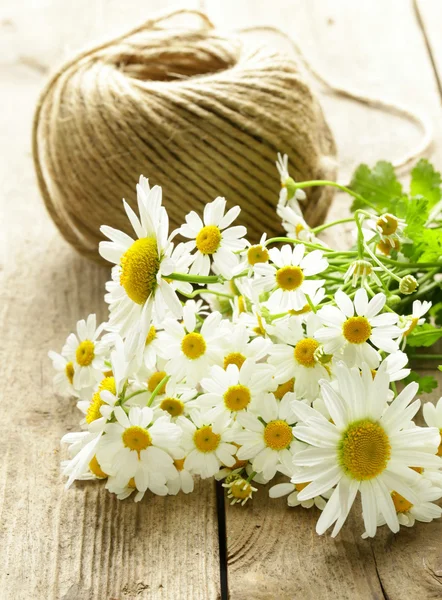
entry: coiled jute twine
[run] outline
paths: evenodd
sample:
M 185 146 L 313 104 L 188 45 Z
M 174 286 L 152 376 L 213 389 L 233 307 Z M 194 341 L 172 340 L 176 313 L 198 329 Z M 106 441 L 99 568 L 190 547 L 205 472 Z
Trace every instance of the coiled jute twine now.
M 161 185 L 172 228 L 179 226 L 189 210 L 201 211 L 204 205 L 219 195 L 227 197 L 228 207 L 238 203 L 242 209 L 239 222 L 247 226 L 249 240 L 256 241 L 264 230 L 273 235 L 281 230 L 275 212 L 280 182 L 274 164 L 277 152 L 288 154 L 291 175 L 298 181 L 310 179 L 335 179 L 337 167 L 335 143 L 318 104 L 293 58 L 273 49 L 245 46 L 239 36 L 220 34 L 202 12 L 180 10 L 150 21 L 120 36 L 81 53 L 65 64 L 54 74 L 41 95 L 35 113 L 33 131 L 33 155 L 39 186 L 49 213 L 65 238 L 82 254 L 98 260 L 97 246 L 101 238 L 99 228 L 103 223 L 129 232 L 121 201 L 123 197 L 135 208 L 135 186 L 140 174 L 147 176 L 151 185 Z M 331 188 L 309 188 L 305 209 L 306 220 L 313 226 L 323 220 L 331 200 Z M 182 12 L 193 14 L 198 21 L 195 27 L 178 27 L 171 22 Z

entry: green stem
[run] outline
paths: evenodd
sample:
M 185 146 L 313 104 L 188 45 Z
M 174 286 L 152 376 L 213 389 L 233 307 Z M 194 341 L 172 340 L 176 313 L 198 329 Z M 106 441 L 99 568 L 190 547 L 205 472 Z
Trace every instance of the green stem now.
M 264 245 L 266 246 L 272 243 L 286 243 L 303 244 L 307 247 L 324 251 L 332 251 L 332 249 L 326 246 L 322 246 L 317 244 L 314 244 L 297 239 L 290 238 L 286 237 L 274 237 L 276 238 L 271 238 L 266 241 Z
M 168 279 L 199 284 L 221 283 L 225 280 L 220 276 L 215 276 L 217 275 L 209 276 L 193 275 L 178 273 L 173 273 L 163 277 L 164 279 Z
M 158 394 L 161 389 L 167 382 L 170 379 L 170 375 L 166 375 L 159 383 L 155 388 L 153 391 L 151 396 L 147 404 L 147 408 L 151 406 L 155 398 Z
M 192 299 L 196 297 L 197 295 L 202 294 L 210 294 L 215 295 L 220 297 L 224 297 L 229 299 L 233 299 L 234 297 L 235 296 L 229 294 L 205 288 L 203 289 L 199 289 L 195 290 L 190 294 L 186 294 L 182 292 L 179 293 L 183 295 L 187 298 Z
M 316 234 L 324 230 L 333 226 L 354 221 L 354 217 L 350 217 L 341 219 L 332 222 L 326 223 L 322 225 L 316 227 L 312 229 L 311 230 L 312 233 Z
M 366 251 L 376 263 L 377 264 L 388 274 L 399 283 L 401 282 L 401 278 L 400 278 L 395 274 L 391 271 L 384 265 L 381 262 L 376 256 L 370 249 L 367 244 L 364 243 L 364 247 Z
M 248 477 L 246 481 L 248 482 L 246 483 L 250 483 L 253 479 L 256 476 L 257 472 L 253 471 Z
M 347 187 L 332 181 L 322 180 L 312 180 L 314 181 L 299 182 L 294 185 L 295 189 L 322 186 L 330 186 L 338 189 L 346 193 L 362 202 L 366 205 L 373 209 L 378 214 L 378 209 L 371 203 L 364 198 L 364 197 Z
M 309 305 L 313 312 L 314 313 L 316 314 L 317 311 L 316 308 L 313 303 L 309 295 L 307 294 L 305 294 L 307 301 Z
M 145 393 L 148 391 L 145 389 L 141 389 L 143 390 L 139 390 L 132 393 L 123 399 L 122 404 L 125 403 L 133 397 L 143 393 Z

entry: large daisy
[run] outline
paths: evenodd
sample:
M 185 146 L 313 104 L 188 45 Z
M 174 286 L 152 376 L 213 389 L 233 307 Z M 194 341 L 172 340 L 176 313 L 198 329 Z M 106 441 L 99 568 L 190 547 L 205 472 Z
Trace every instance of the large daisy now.
M 246 233 L 246 228 L 242 226 L 229 227 L 240 213 L 240 206 L 232 207 L 225 215 L 226 201 L 223 197 L 218 197 L 212 202 L 207 204 L 204 208 L 203 220 L 192 210 L 186 217 L 186 223 L 179 228 L 178 232 L 184 237 L 193 240 L 185 244 L 186 248 L 191 251 L 196 248 L 196 252 L 193 255 L 193 263 L 190 269 L 190 274 L 209 275 L 212 259 L 215 270 L 228 279 L 232 278 L 232 273 L 237 267 L 239 263 L 237 252 L 245 248 L 247 242 L 242 238 Z
M 442 437 L 442 396 L 438 401 L 436 405 L 434 405 L 430 402 L 425 403 L 423 407 L 423 415 L 426 423 L 428 427 L 434 427 L 438 428 Z M 439 456 L 442 456 L 442 442 L 438 448 L 437 452 Z
M 323 257 L 323 253 L 318 249 L 305 255 L 305 248 L 304 244 L 298 244 L 293 247 L 288 244 L 279 249 L 273 247 L 269 252 L 271 263 L 259 263 L 255 265 L 254 270 L 256 276 L 252 286 L 259 291 L 271 292 L 266 304 L 270 311 L 276 314 L 293 310 L 302 310 L 308 302 L 306 295 L 313 296 L 325 281 L 311 278 L 328 268 L 328 261 Z
M 95 313 L 88 316 L 87 321 L 81 320 L 77 322 L 76 333 L 70 333 L 62 350 L 62 355 L 71 366 L 67 367 L 66 375 L 72 376 L 72 384 L 74 389 L 79 391 L 85 388 L 89 388 L 93 386 L 103 378 L 103 373 L 107 368 L 105 364 L 109 348 L 108 343 L 98 340 L 104 328 L 104 324 L 97 326 Z
M 108 293 L 105 298 L 109 304 L 110 314 L 108 327 L 117 331 L 124 337 L 135 331 L 144 342 L 149 330 L 153 308 L 156 316 L 161 319 L 168 308 L 177 318 L 182 315 L 182 307 L 175 290 L 175 286 L 164 278 L 176 269 L 176 257 L 182 263 L 184 259 L 180 249 L 179 257 L 172 256 L 173 246 L 168 239 L 169 222 L 167 213 L 162 204 L 162 190 L 158 185 L 150 189 L 146 178 L 141 177 L 137 189 L 139 218 L 124 200 L 124 208 L 135 233 L 135 238 L 108 226 L 103 226 L 101 230 L 111 241 L 100 242 L 99 251 L 102 257 L 116 265 L 112 270 L 112 280 L 106 286 Z
M 373 370 L 379 366 L 380 356 L 376 348 L 389 353 L 396 352 L 399 348 L 396 339 L 401 334 L 400 330 L 396 325 L 398 318 L 397 314 L 390 312 L 381 314 L 386 301 L 386 295 L 378 292 L 369 302 L 367 293 L 365 289 L 359 288 L 356 293 L 353 301 L 343 291 L 338 290 L 335 295 L 336 306 L 325 306 L 320 309 L 317 314 L 323 326 L 315 332 L 314 337 L 323 343 L 325 352 L 334 354 L 343 349 L 343 357 L 349 366 L 356 365 L 360 366 L 365 362 Z
M 420 407 L 420 401 L 412 401 L 418 388 L 416 383 L 411 383 L 388 405 L 389 378 L 384 364 L 380 367 L 374 379 L 368 366 L 364 362 L 361 373 L 358 368 L 349 369 L 342 361 L 336 367 L 336 387 L 325 381 L 321 381 L 321 390 L 331 421 L 314 409 L 299 401 L 292 402 L 292 408 L 300 422 L 293 431 L 296 438 L 310 445 L 307 449 L 296 454 L 294 458 L 295 466 L 300 468 L 293 474 L 292 483 L 309 483 L 297 496 L 302 501 L 326 493 L 336 486 L 317 524 L 317 533 L 322 534 L 334 523 L 333 536 L 337 534 L 345 521 L 356 496 L 360 491 L 366 531 L 370 537 L 375 535 L 378 515 L 381 514 L 392 531 L 398 532 L 399 523 L 391 494 L 392 489 L 413 504 L 419 500 L 412 486 L 422 476 L 410 467 L 418 465 L 424 468 L 438 468 L 442 463 L 441 459 L 435 455 L 440 441 L 438 428 L 413 427 L 412 419 Z

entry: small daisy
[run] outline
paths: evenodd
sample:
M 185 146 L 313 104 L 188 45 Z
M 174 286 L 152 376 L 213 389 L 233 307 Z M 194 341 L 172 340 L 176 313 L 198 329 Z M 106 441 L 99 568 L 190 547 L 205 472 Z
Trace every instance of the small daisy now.
M 300 421 L 293 430 L 296 438 L 310 445 L 306 450 L 297 453 L 294 457 L 294 465 L 300 468 L 293 474 L 292 483 L 309 483 L 298 495 L 299 500 L 303 501 L 329 491 L 336 486 L 317 524 L 317 533 L 322 534 L 335 523 L 332 536 L 336 536 L 345 521 L 358 492 L 360 492 L 367 534 L 371 537 L 376 533 L 378 513 L 382 514 L 391 530 L 396 533 L 399 529 L 399 523 L 390 492 L 393 488 L 410 502 L 415 503 L 418 499 L 411 486 L 422 477 L 409 466 L 419 464 L 423 467 L 438 468 L 442 462 L 435 454 L 440 440 L 439 430 L 435 428 L 412 427 L 412 419 L 420 407 L 420 401 L 411 402 L 418 388 L 416 383 L 411 383 L 388 405 L 389 378 L 383 365 L 378 371 L 374 379 L 368 366 L 364 363 L 361 372 L 356 368 L 350 369 L 341 361 L 336 367 L 336 379 L 337 391 L 326 381 L 321 381 L 321 391 L 332 421 L 325 418 L 321 413 L 299 401 L 292 402 L 292 409 Z
M 414 331 L 416 327 L 425 323 L 424 315 L 428 313 L 433 303 L 426 301 L 414 300 L 412 307 L 412 314 L 405 317 L 401 317 L 399 323 L 401 334 L 397 341 L 402 342 L 404 347 L 406 345 L 407 337 Z
M 184 244 L 189 252 L 196 248 L 196 252 L 193 256 L 193 263 L 190 269 L 190 274 L 208 275 L 211 267 L 211 257 L 214 266 L 221 275 L 228 279 L 232 278 L 232 271 L 240 264 L 236 253 L 246 247 L 247 241 L 241 238 L 246 234 L 246 228 L 242 226 L 229 227 L 238 216 L 240 212 L 240 206 L 232 207 L 225 215 L 226 199 L 219 197 L 212 202 L 205 205 L 203 220 L 192 210 L 186 217 L 186 224 L 181 226 L 178 231 L 183 237 L 193 240 Z
M 109 477 L 105 488 L 111 493 L 115 494 L 119 500 L 124 500 L 136 492 L 134 499 L 135 503 L 141 501 L 145 495 L 145 491 L 139 491 L 137 489 L 134 477 L 131 478 L 126 485 L 121 485 L 115 477 Z M 167 491 L 164 484 L 159 484 L 157 482 L 152 485 L 156 490 L 157 495 L 166 495 Z
M 52 362 L 53 367 L 57 372 L 53 379 L 54 388 L 57 393 L 63 396 L 78 396 L 83 390 L 75 390 L 73 386 L 74 374 L 74 365 L 73 361 L 69 361 L 63 356 L 53 351 L 49 351 L 48 355 Z M 88 391 L 86 387 L 86 392 Z
M 218 329 L 221 321 L 221 314 L 216 312 L 212 313 L 205 319 L 200 332 L 195 331 L 196 327 L 196 318 L 194 312 L 184 309 L 183 323 L 169 319 L 164 322 L 164 332 L 161 338 L 162 345 L 161 354 L 167 360 L 165 371 L 180 381 L 186 378 L 186 383 L 190 386 L 196 385 L 207 373 L 212 364 L 222 364 L 222 349 L 220 345 L 220 337 L 222 330 Z
M 390 245 L 393 249 L 398 240 L 400 243 L 401 236 L 406 225 L 405 220 L 397 218 L 397 217 L 389 213 L 385 213 L 377 218 L 377 220 L 367 220 L 363 223 L 379 235 L 381 242 Z
M 166 483 L 169 495 L 177 495 L 181 491 L 186 494 L 193 492 L 194 488 L 194 480 L 192 475 L 190 471 L 184 467 L 185 457 L 184 458 L 174 459 L 174 465 L 177 472 L 176 476 L 168 479 Z
M 275 381 L 280 384 L 287 384 L 294 379 L 294 390 L 297 396 L 311 402 L 318 396 L 320 379 L 328 379 L 330 375 L 330 366 L 321 363 L 319 351 L 321 350 L 320 344 L 313 336 L 317 326 L 316 315 L 311 315 L 315 318 L 307 320 L 307 338 L 302 335 L 298 338 L 294 336 L 291 340 L 291 344 L 274 344 L 269 351 L 268 362 L 275 367 Z
M 196 402 L 194 400 L 198 393 L 196 389 L 184 384 L 177 384 L 176 379 L 169 379 L 162 394 L 158 394 L 152 406 L 155 411 L 161 411 L 163 414 L 166 413 L 170 416 L 172 422 L 176 422 L 177 418 L 183 415 L 188 416 L 191 410 L 196 407 Z
M 235 420 L 240 413 L 255 406 L 258 399 L 267 397 L 268 393 L 274 388 L 272 377 L 274 368 L 264 363 L 258 364 L 252 359 L 248 359 L 239 367 L 235 364 L 229 364 L 225 370 L 219 366 L 213 366 L 210 371 L 210 377 L 201 379 L 201 386 L 205 392 L 197 398 L 206 417 L 218 429 L 225 428 L 231 418 Z
M 65 435 L 61 438 L 61 443 L 69 446 L 69 451 L 70 460 L 63 462 L 62 474 L 69 477 L 65 486 L 67 490 L 75 480 L 83 479 L 87 473 L 102 473 L 104 477 L 107 475 L 101 468 L 97 461 L 97 467 L 100 471 L 96 471 L 94 467 L 95 463 L 94 459 L 98 445 L 102 436 L 102 432 L 81 431 L 83 432 L 72 432 Z
M 208 478 L 215 475 L 221 466 L 232 467 L 235 463 L 234 457 L 237 447 L 230 442 L 228 430 L 216 429 L 202 414 L 195 410 L 191 415 L 191 420 L 184 417 L 179 417 L 177 423 L 183 431 L 183 435 L 181 444 L 187 455 L 184 462 L 184 468 L 192 473 L 199 475 L 202 478 Z
M 277 498 L 287 496 L 287 504 L 291 507 L 301 506 L 307 509 L 311 508 L 315 506 L 321 510 L 325 509 L 326 501 L 321 495 L 307 500 L 301 501 L 298 498 L 298 494 L 309 484 L 307 483 L 296 484 L 289 482 L 277 484 L 269 488 L 269 498 Z M 295 469 L 293 462 L 293 456 L 285 454 L 282 458 L 278 471 L 291 478 Z M 295 452 L 305 448 L 308 446 L 299 442 L 294 443 Z
M 357 287 L 358 283 L 362 287 L 366 281 L 370 281 L 372 279 L 381 287 L 382 285 L 380 281 L 375 272 L 375 268 L 373 267 L 371 263 L 365 260 L 356 260 L 350 264 L 344 276 L 344 283 L 347 283 L 351 278 L 352 282 L 352 287 Z
M 250 460 L 253 470 L 263 475 L 266 480 L 273 478 L 279 466 L 284 459 L 284 455 L 291 456 L 291 447 L 295 440 L 292 431 L 292 427 L 296 419 L 290 407 L 292 395 L 287 394 L 279 403 L 272 394 L 256 401 L 255 414 L 244 411 L 239 413 L 237 419 L 243 430 L 235 434 L 235 441 L 242 446 L 237 452 L 238 460 Z
M 288 157 L 286 154 L 282 155 L 279 152 L 277 156 L 276 166 L 280 177 L 281 189 L 279 200 L 279 205 L 285 206 L 289 200 L 294 204 L 298 213 L 302 216 L 302 212 L 297 201 L 304 201 L 307 197 L 303 189 L 295 189 L 295 181 L 290 176 L 288 170 Z
M 253 493 L 257 491 L 257 488 L 253 487 L 249 481 L 245 479 L 237 472 L 232 472 L 232 474 L 228 475 L 225 482 L 221 485 L 227 489 L 227 495 L 229 500 L 231 500 L 230 504 L 233 505 L 238 503 L 242 506 L 250 499 L 252 498 Z
M 434 405 L 430 402 L 425 403 L 423 407 L 423 413 L 424 419 L 428 427 L 435 427 L 439 429 L 441 435 L 442 437 L 442 396 L 438 401 L 436 405 Z M 438 456 L 442 456 L 442 441 L 438 447 L 437 452 Z
M 260 291 L 271 292 L 266 305 L 272 313 L 276 314 L 293 310 L 300 310 L 308 303 L 306 295 L 313 296 L 325 281 L 310 278 L 325 270 L 328 266 L 328 261 L 323 257 L 323 253 L 319 250 L 315 250 L 304 256 L 306 247 L 302 244 L 295 245 L 293 248 L 288 244 L 279 249 L 273 247 L 269 252 L 272 264 L 258 263 L 254 269 L 257 278 L 253 281 L 253 286 Z
M 265 245 L 267 235 L 265 232 L 261 237 L 259 243 L 254 245 L 249 245 L 241 255 L 244 259 L 240 266 L 242 267 L 241 271 L 244 270 L 248 270 L 248 275 L 251 276 L 253 271 L 252 268 L 255 265 L 259 263 L 267 263 L 269 260 L 269 252 Z
M 391 491 L 391 496 L 396 511 L 399 524 L 406 527 L 413 527 L 416 521 L 429 523 L 434 519 L 440 518 L 442 513 L 442 508 L 433 502 L 440 499 L 442 495 L 442 490 L 437 487 L 432 487 L 428 481 L 420 481 L 412 486 L 418 501 L 413 504 L 396 491 Z M 386 524 L 385 518 L 379 514 L 377 521 L 377 527 L 382 526 Z M 366 538 L 369 536 L 366 531 L 361 537 Z
M 88 316 L 87 321 L 81 320 L 77 322 L 76 333 L 71 333 L 68 337 L 65 345 L 62 350 L 62 354 L 68 363 L 72 363 L 73 373 L 73 378 L 72 385 L 77 390 L 91 387 L 103 378 L 103 373 L 107 368 L 105 363 L 108 353 L 108 345 L 102 341 L 97 341 L 104 327 L 104 323 L 96 327 L 96 317 L 94 313 Z
M 157 318 L 162 318 L 168 308 L 178 319 L 182 313 L 182 306 L 176 293 L 177 284 L 168 282 L 165 278 L 175 270 L 176 266 L 171 257 L 173 246 L 168 239 L 169 222 L 167 213 L 162 204 L 162 190 L 158 185 L 150 189 L 146 178 L 141 177 L 137 189 L 138 208 L 140 219 L 124 200 L 124 208 L 136 235 L 136 239 L 118 230 L 105 226 L 100 229 L 111 241 L 100 242 L 99 251 L 102 257 L 116 265 L 112 270 L 112 280 L 105 285 L 108 292 L 104 299 L 109 303 L 110 314 L 108 328 L 119 332 L 124 337 L 133 332 L 138 333 L 143 342 L 147 338 L 153 311 Z M 184 261 L 181 253 L 185 249 L 180 247 L 179 261 Z
M 325 352 L 333 354 L 343 349 L 343 357 L 349 366 L 357 365 L 361 366 L 364 361 L 371 368 L 376 370 L 380 361 L 380 356 L 374 346 L 388 353 L 396 352 L 399 348 L 395 340 L 400 334 L 400 330 L 396 325 L 398 317 L 395 313 L 387 313 L 379 314 L 385 305 L 386 297 L 383 293 L 378 293 L 369 302 L 366 290 L 361 288 L 356 291 L 354 302 L 343 291 L 338 290 L 335 295 L 336 306 L 324 306 L 318 311 L 317 315 L 324 326 L 315 333 L 315 338 L 323 343 Z
M 101 439 L 96 454 L 99 463 L 103 471 L 114 477 L 118 485 L 125 486 L 133 476 L 137 490 L 144 492 L 149 488 L 155 493 L 168 493 L 164 487 L 167 475 L 171 477 L 176 473 L 171 454 L 177 453 L 181 436 L 181 430 L 177 425 L 170 423 L 169 416 L 162 416 L 154 420 L 153 410 L 148 407 L 131 407 L 128 416 L 121 406 L 117 406 L 114 411 L 116 422 L 108 423 L 104 429 L 105 434 Z
M 224 356 L 223 361 L 223 366 L 225 370 L 229 365 L 234 364 L 239 368 L 243 365 L 247 358 L 252 358 L 256 363 L 266 357 L 272 344 L 268 338 L 256 337 L 250 341 L 250 333 L 247 329 L 244 323 L 232 323 L 224 320 L 221 324 L 225 332 L 223 336 L 223 352 Z
M 387 356 L 384 361 L 386 365 L 386 371 L 389 377 L 390 382 L 394 382 L 399 381 L 407 377 L 410 373 L 412 369 L 404 368 L 408 363 L 408 356 L 404 352 L 398 351 Z

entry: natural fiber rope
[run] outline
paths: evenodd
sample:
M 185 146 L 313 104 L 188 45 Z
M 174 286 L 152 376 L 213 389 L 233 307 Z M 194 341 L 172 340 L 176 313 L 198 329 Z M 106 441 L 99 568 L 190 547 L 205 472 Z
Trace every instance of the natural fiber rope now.
M 166 204 L 173 226 L 181 223 L 186 212 L 199 209 L 217 195 L 225 195 L 230 205 L 241 204 L 243 223 L 248 226 L 250 238 L 258 238 L 262 230 L 279 231 L 274 211 L 279 185 L 274 163 L 277 151 L 289 154 L 292 174 L 297 179 L 334 178 L 336 174 L 335 145 L 319 106 L 299 74 L 296 62 L 281 53 L 258 48 L 245 49 L 239 37 L 219 34 L 205 15 L 197 11 L 181 10 L 150 21 L 124 34 L 81 53 L 58 70 L 44 89 L 36 109 L 33 131 L 33 155 L 39 185 L 49 212 L 66 239 L 82 253 L 96 259 L 100 224 L 105 223 L 124 229 L 128 227 L 120 205 L 122 196 L 133 204 L 135 183 L 140 173 L 163 186 Z M 321 222 L 331 199 L 331 191 L 318 188 L 310 192 L 307 216 L 311 223 Z M 192 13 L 200 19 L 201 25 L 195 29 L 162 28 L 161 23 L 181 13 Z
M 192 209 L 199 210 L 218 194 L 226 196 L 230 204 L 241 204 L 242 218 L 252 240 L 265 230 L 271 233 L 278 230 L 274 210 L 278 184 L 274 163 L 277 151 L 288 154 L 294 179 L 335 179 L 337 166 L 335 145 L 320 108 L 291 57 L 260 48 L 245 50 L 239 38 L 219 34 L 204 13 L 182 9 L 153 19 L 119 36 L 83 52 L 61 67 L 53 76 L 42 93 L 36 109 L 33 128 L 33 153 L 38 182 L 49 213 L 66 239 L 83 254 L 97 260 L 100 224 L 105 223 L 127 230 L 121 202 L 123 196 L 133 205 L 135 181 L 141 173 L 163 186 L 166 204 L 173 226 L 181 224 L 185 213 Z M 322 221 L 331 200 L 331 189 L 311 188 L 305 216 L 312 225 Z M 200 19 L 200 27 L 163 29 L 161 24 L 180 14 L 192 14 Z M 331 85 L 319 76 L 322 82 L 335 91 L 351 97 L 355 95 Z M 367 103 L 386 106 L 378 100 L 363 100 Z

